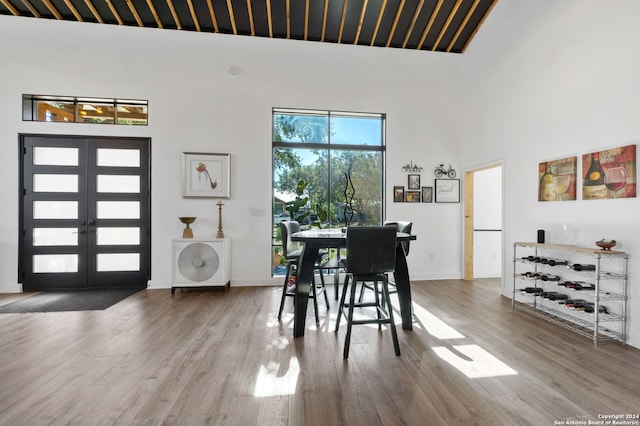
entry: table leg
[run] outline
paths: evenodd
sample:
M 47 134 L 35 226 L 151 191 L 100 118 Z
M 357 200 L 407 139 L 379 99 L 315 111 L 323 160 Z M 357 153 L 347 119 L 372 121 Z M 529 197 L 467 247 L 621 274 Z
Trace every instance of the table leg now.
M 402 328 L 405 330 L 412 330 L 412 305 L 410 283 L 408 268 L 404 251 L 401 244 L 396 244 L 396 261 L 394 275 L 400 307 L 402 322 Z
M 294 328 L 293 330 L 294 338 L 304 336 L 306 316 L 309 295 L 313 279 L 315 264 L 318 254 L 319 248 L 307 243 L 306 243 L 302 250 L 299 260 L 297 271 L 297 279 L 294 312 Z

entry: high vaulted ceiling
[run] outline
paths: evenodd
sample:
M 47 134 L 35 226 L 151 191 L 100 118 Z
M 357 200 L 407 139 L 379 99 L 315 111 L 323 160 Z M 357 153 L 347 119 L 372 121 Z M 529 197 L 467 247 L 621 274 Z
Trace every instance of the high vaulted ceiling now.
M 301 40 L 332 43 L 458 53 L 463 53 L 498 0 L 0 0 L 0 14 L 38 18 L 179 30 Z

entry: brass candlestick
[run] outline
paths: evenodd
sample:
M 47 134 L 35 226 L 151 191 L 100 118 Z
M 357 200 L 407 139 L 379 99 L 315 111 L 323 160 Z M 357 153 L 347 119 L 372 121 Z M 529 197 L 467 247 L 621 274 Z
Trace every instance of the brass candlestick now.
M 218 225 L 218 229 L 216 237 L 219 238 L 224 238 L 224 234 L 222 224 L 222 208 L 223 204 L 221 199 L 218 199 L 217 205 L 218 207 L 219 218 Z

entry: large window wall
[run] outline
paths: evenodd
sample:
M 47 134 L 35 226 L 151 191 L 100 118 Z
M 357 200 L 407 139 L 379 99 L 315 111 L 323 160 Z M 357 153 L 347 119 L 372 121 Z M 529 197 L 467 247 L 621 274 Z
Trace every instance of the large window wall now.
M 273 109 L 273 248 L 280 246 L 278 222 L 292 219 L 285 206 L 297 198 L 308 198 L 301 208 L 298 214 L 310 213 L 300 222 L 303 228 L 314 226 L 325 228 L 342 227 L 348 224 L 369 225 L 381 224 L 383 218 L 384 192 L 385 116 L 378 113 L 359 113 L 307 110 Z M 307 183 L 302 195 L 296 194 L 296 188 L 301 180 Z

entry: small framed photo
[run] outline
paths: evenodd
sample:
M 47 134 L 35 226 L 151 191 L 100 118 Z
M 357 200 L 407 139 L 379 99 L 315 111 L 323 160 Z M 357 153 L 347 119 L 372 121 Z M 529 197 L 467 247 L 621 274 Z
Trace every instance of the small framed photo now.
M 433 188 L 431 187 L 427 187 L 423 186 L 421 189 L 422 193 L 422 202 L 425 203 L 432 203 L 433 199 Z
M 408 203 L 420 203 L 421 199 L 421 192 L 419 191 L 408 190 L 407 192 L 406 190 L 405 201 Z
M 420 182 L 421 182 L 419 174 L 409 174 L 408 177 L 408 189 L 411 190 L 416 190 L 420 189 Z
M 230 198 L 230 154 L 216 154 L 206 153 L 182 152 L 183 192 L 183 198 Z
M 460 203 L 460 179 L 435 179 L 435 203 Z
M 405 195 L 404 186 L 394 186 L 393 189 L 393 201 L 396 202 L 404 202 Z

